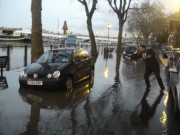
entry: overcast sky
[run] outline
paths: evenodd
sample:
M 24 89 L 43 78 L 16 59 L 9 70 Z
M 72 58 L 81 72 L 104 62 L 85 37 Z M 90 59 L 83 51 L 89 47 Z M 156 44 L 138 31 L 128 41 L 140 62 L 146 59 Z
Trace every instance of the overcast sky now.
M 68 31 L 75 33 L 87 34 L 86 17 L 85 11 L 83 6 L 76 0 L 42 0 L 42 25 L 43 29 L 46 29 L 50 31 L 57 32 L 58 30 L 58 23 L 59 21 L 59 25 L 60 33 L 62 33 L 62 29 L 64 21 L 66 20 L 67 22 L 68 27 Z M 31 28 L 31 0 L 0 0 L 0 27 L 5 26 L 10 27 L 27 28 Z M 99 35 L 103 35 L 106 36 L 107 34 L 107 24 L 111 24 L 113 26 L 112 27 L 109 32 L 111 36 L 116 36 L 117 38 L 118 21 L 117 17 L 115 13 L 113 13 L 108 4 L 105 0 L 99 0 L 97 9 L 93 16 L 93 25 L 94 33 Z M 165 5 L 165 7 L 166 11 L 171 12 L 176 12 L 178 11 L 178 7 L 177 0 L 161 0 Z

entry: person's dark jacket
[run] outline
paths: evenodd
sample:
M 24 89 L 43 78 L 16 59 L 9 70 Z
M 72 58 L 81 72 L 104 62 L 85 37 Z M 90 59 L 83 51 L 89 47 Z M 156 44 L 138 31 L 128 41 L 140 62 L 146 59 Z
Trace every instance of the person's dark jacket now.
M 152 49 L 148 49 L 147 51 L 146 49 L 146 58 L 144 58 L 145 62 L 146 68 L 150 68 L 154 70 L 158 68 L 159 70 L 159 64 L 156 58 L 155 57 L 155 53 Z

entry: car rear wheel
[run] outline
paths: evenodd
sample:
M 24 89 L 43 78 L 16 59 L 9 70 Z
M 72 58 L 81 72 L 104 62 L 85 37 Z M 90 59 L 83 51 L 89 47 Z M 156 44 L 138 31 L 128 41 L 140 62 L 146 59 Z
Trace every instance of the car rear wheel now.
M 72 77 L 67 77 L 65 81 L 65 85 L 64 85 L 66 90 L 72 90 L 73 88 L 73 81 Z

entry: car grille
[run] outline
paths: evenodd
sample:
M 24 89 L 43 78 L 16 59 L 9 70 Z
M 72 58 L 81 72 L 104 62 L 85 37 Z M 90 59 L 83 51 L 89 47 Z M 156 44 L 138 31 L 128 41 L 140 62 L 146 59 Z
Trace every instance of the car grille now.
M 38 74 L 37 78 L 45 78 L 47 76 L 44 74 Z M 28 74 L 27 77 L 30 78 L 34 78 L 34 74 Z

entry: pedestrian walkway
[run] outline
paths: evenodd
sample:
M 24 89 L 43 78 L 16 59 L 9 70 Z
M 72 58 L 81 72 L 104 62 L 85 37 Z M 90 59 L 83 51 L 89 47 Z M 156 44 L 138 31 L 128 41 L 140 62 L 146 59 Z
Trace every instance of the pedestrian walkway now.
M 160 52 L 159 57 L 162 63 L 165 67 L 167 67 L 168 59 L 163 58 L 162 54 Z

